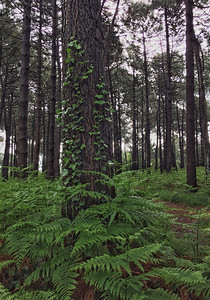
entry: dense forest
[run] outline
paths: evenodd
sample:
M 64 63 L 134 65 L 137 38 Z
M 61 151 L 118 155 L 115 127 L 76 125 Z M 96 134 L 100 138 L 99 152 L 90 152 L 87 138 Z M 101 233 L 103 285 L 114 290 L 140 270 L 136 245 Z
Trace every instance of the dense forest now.
M 210 107 L 210 34 L 209 30 L 210 14 L 210 4 L 208 0 L 158 0 L 154 1 L 126 0 L 1 0 L 0 7 L 0 212 L 1 219 L 0 238 L 0 299 L 108 300 L 209 299 L 210 293 L 209 219 L 210 181 L 209 111 Z

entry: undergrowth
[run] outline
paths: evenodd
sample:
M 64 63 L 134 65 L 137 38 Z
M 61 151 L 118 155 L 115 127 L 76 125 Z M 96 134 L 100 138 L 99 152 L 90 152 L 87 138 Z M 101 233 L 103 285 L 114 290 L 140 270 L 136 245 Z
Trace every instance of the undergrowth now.
M 107 198 L 107 202 L 80 212 L 73 221 L 61 216 L 61 208 L 65 207 L 67 194 L 78 198 L 88 193 L 83 185 L 64 188 L 59 181 L 50 182 L 43 175 L 22 180 L 12 178 L 7 181 L 0 181 L 1 197 L 0 201 L 1 227 L 1 259 L 0 266 L 1 272 L 0 299 L 54 299 L 58 300 L 71 299 L 84 299 L 87 291 L 96 294 L 98 299 L 121 299 L 134 300 L 147 299 L 151 300 L 166 299 L 179 299 L 183 289 L 206 300 L 210 294 L 208 274 L 209 258 L 205 252 L 198 262 L 187 259 L 173 246 L 174 233 L 170 231 L 171 223 L 168 214 L 164 212 L 162 205 L 153 201 L 156 196 L 151 196 L 151 192 L 139 189 L 140 173 L 124 173 L 115 177 L 111 184 L 115 184 L 117 195 L 115 199 Z M 100 194 L 91 192 L 91 197 L 100 197 Z M 148 183 L 147 179 L 142 179 L 142 185 Z
M 154 195 L 160 199 L 177 203 L 183 203 L 192 206 L 206 206 L 210 205 L 210 177 L 207 181 L 205 178 L 206 177 L 205 170 L 202 166 L 197 169 L 197 180 L 198 188 L 193 192 L 191 187 L 186 184 L 186 169 L 179 169 L 175 171 L 161 173 L 152 169 L 151 169 L 149 173 L 145 170 L 143 171 L 141 170 L 136 172 L 130 171 L 124 172 L 121 176 L 122 178 L 127 177 L 127 184 L 131 186 L 135 190 L 138 195 L 151 198 Z

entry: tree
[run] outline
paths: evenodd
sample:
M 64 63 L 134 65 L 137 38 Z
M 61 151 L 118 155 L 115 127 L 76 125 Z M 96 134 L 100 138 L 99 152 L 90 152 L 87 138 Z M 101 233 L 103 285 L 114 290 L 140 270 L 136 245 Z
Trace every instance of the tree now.
M 187 111 L 186 120 L 187 147 L 187 184 L 191 185 L 192 187 L 196 187 L 196 172 L 195 151 L 195 116 L 194 118 L 195 112 L 194 89 L 194 52 L 193 54 L 194 48 L 194 38 L 193 13 L 193 0 L 185 0 L 186 16 L 186 107 Z
M 17 150 L 17 166 L 23 168 L 27 167 L 27 145 L 28 135 L 27 137 L 28 129 L 27 125 L 28 115 L 28 106 L 29 84 L 29 73 L 30 51 L 30 43 L 31 21 L 31 6 L 32 0 L 25 0 L 24 3 L 23 29 L 22 49 L 21 67 L 20 88 L 19 109 L 18 116 L 18 127 Z
M 111 129 L 109 117 L 109 108 L 106 89 L 104 66 L 104 50 L 102 26 L 100 0 L 83 0 L 79 1 L 73 0 L 66 3 L 65 11 L 67 12 L 66 24 L 64 25 L 65 35 L 65 44 L 68 45 L 67 52 L 67 57 L 62 58 L 67 60 L 68 66 L 66 71 L 67 79 L 65 92 L 64 123 L 64 174 L 68 175 L 64 178 L 68 185 L 80 183 L 85 185 L 87 190 L 94 192 L 104 192 L 105 198 L 109 191 L 108 187 L 102 183 L 99 173 L 109 174 L 109 168 L 108 163 L 111 158 Z M 96 197 L 94 198 L 87 194 L 82 196 L 80 200 L 76 202 L 70 196 L 68 214 L 71 219 L 81 209 L 85 209 L 91 205 L 99 203 L 103 201 L 103 197 Z
M 42 36 L 43 16 L 43 7 L 42 0 L 39 0 L 39 14 L 40 12 L 39 19 L 39 23 L 38 44 L 38 54 L 37 61 L 38 59 L 37 74 L 37 89 L 36 104 L 36 108 L 35 112 L 36 116 L 35 123 L 35 138 L 34 157 L 34 163 L 33 161 L 34 166 L 34 170 L 38 170 L 39 160 L 40 149 L 40 145 L 41 133 L 40 135 L 41 127 L 41 114 L 42 94 Z
M 56 0 L 53 0 L 53 18 L 52 39 L 52 55 L 51 76 L 51 97 L 50 101 L 49 120 L 49 133 L 48 154 L 48 164 L 47 173 L 49 178 L 53 178 L 55 174 L 54 164 L 55 154 L 55 150 L 54 152 L 55 146 L 55 118 L 56 96 L 56 59 L 57 47 L 56 43 L 57 21 L 57 5 Z

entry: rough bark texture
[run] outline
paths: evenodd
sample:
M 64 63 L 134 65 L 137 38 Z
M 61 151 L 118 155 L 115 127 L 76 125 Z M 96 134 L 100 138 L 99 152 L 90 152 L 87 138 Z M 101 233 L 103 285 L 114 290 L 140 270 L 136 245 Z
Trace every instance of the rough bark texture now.
M 178 105 L 176 105 L 176 111 L 177 121 L 178 133 L 179 141 L 180 157 L 180 168 L 184 168 L 184 148 L 183 133 L 181 129 L 182 129 L 180 123 L 180 119 L 179 114 Z M 182 113 L 182 120 L 183 118 L 183 111 Z
M 169 36 L 168 15 L 168 10 L 165 6 L 165 23 L 166 43 L 166 48 L 167 62 L 166 83 L 166 110 L 166 148 L 167 156 L 166 154 L 167 161 L 166 163 L 167 167 L 167 171 L 171 171 L 170 170 L 172 166 L 172 140 L 171 142 L 172 131 L 171 127 L 172 123 L 172 109 L 171 88 L 171 58 L 170 49 Z
M 55 153 L 54 166 L 55 174 L 54 172 L 55 177 L 58 177 L 60 174 L 60 156 L 61 138 L 61 125 L 56 124 L 59 126 L 56 126 L 55 131 Z M 56 56 L 57 62 L 57 69 L 58 77 L 57 82 L 58 80 L 57 89 L 57 110 L 60 110 L 61 108 L 62 88 L 61 90 L 62 84 L 61 65 L 59 54 L 59 43 L 57 40 L 57 45 L 56 50 L 57 52 Z
M 53 178 L 55 175 L 54 163 L 55 155 L 55 116 L 56 96 L 56 47 L 56 43 L 57 13 L 57 5 L 56 0 L 54 0 L 53 3 L 53 18 L 52 39 L 52 54 L 51 75 L 51 94 L 50 105 L 49 126 L 49 134 L 48 155 L 48 163 L 47 172 L 48 178 Z
M 204 80 L 203 75 L 203 64 L 201 56 L 201 46 L 198 40 L 195 40 L 195 49 L 196 61 L 198 77 L 199 85 L 199 100 L 200 120 L 201 136 L 201 140 L 203 148 L 204 163 L 206 170 L 207 176 L 210 172 L 210 148 L 209 144 L 208 125 L 207 105 L 206 101 L 205 92 Z
M 73 81 L 79 83 L 77 92 L 74 86 L 71 86 L 72 80 L 64 93 L 65 99 L 69 99 L 66 105 L 66 110 L 71 107 L 70 111 L 75 113 L 73 115 L 69 114 L 65 116 L 65 126 L 67 130 L 64 137 L 64 160 L 66 163 L 65 167 L 68 171 L 69 184 L 73 184 L 74 179 L 83 184 L 88 184 L 89 191 L 94 191 L 108 193 L 108 187 L 102 185 L 97 181 L 98 177 L 92 172 L 102 172 L 108 175 L 109 171 L 108 162 L 111 158 L 111 128 L 110 123 L 107 119 L 108 115 L 108 104 L 107 95 L 104 94 L 100 104 L 96 102 L 96 95 L 101 94 L 101 89 L 96 86 L 105 81 L 104 64 L 104 51 L 102 26 L 100 12 L 101 7 L 100 0 L 73 0 L 66 3 L 66 9 L 65 40 L 67 45 L 71 38 L 79 43 L 84 51 L 81 57 L 72 53 L 75 62 L 69 66 L 74 67 L 70 75 Z M 80 209 L 89 207 L 90 205 L 100 203 L 103 199 L 95 199 L 87 197 L 80 200 Z M 91 64 L 93 68 L 92 73 L 89 73 L 87 78 L 82 78 L 88 67 L 91 68 Z M 75 114 L 80 121 L 76 125 L 79 129 L 69 127 L 69 124 L 75 124 Z M 86 61 L 84 64 L 79 64 L 79 60 Z M 69 205 L 71 210 L 73 206 L 70 199 Z M 68 211 L 69 217 L 72 217 L 72 211 Z M 83 170 L 80 174 L 76 171 Z M 72 145 L 68 141 L 72 140 Z M 75 211 L 78 208 L 74 207 Z M 103 90 L 106 89 L 104 85 Z
M 138 150 L 137 133 L 137 111 L 136 94 L 136 77 L 133 69 L 133 86 L 132 111 L 132 170 L 137 170 L 138 168 Z
M 20 89 L 19 107 L 18 114 L 18 126 L 17 149 L 17 166 L 23 168 L 27 167 L 27 148 L 28 130 L 27 126 L 28 114 L 28 107 L 29 85 L 29 73 L 30 51 L 30 35 L 31 27 L 30 29 L 31 19 L 30 15 L 31 13 L 31 0 L 24 0 L 24 5 L 23 31 L 22 51 L 21 66 Z
M 144 35 L 143 33 L 143 38 L 144 56 L 144 67 L 145 85 L 145 89 L 146 107 L 146 125 L 145 134 L 146 152 L 146 167 L 149 168 L 150 168 L 151 164 L 151 158 L 150 139 L 150 127 L 149 108 L 149 91 L 148 72 L 148 66 L 146 50 L 146 44 Z
M 193 0 L 185 0 L 186 12 L 186 105 L 187 111 L 186 122 L 187 144 L 187 184 L 191 185 L 192 187 L 196 187 L 196 172 L 195 151 L 195 116 L 194 118 L 195 112 L 194 89 L 194 57 L 193 53 L 194 45 L 194 39 L 193 16 Z
M 41 113 L 42 93 L 42 74 L 41 76 L 42 68 L 42 19 L 43 9 L 42 4 L 42 0 L 40 0 L 39 3 L 39 14 L 40 12 L 39 21 L 39 26 L 38 47 L 38 56 L 37 61 L 38 59 L 37 78 L 37 89 L 36 104 L 35 117 L 36 115 L 35 122 L 35 142 L 34 151 L 33 164 L 34 170 L 38 170 L 39 166 L 40 143 L 41 135 Z

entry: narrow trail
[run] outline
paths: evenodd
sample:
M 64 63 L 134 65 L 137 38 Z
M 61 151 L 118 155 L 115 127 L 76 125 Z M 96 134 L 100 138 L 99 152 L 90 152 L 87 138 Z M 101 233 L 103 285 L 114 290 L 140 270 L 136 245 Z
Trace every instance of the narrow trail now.
M 193 207 L 183 204 L 170 202 L 170 201 L 159 200 L 157 201 L 163 203 L 166 208 L 167 212 L 175 217 L 176 217 L 176 224 L 172 224 L 172 229 L 176 232 L 177 232 L 178 237 L 190 231 L 190 225 L 195 225 L 196 224 L 198 220 L 198 218 L 199 214 L 201 218 L 205 218 L 206 222 L 210 221 L 210 210 L 204 209 L 206 208 L 201 206 L 197 207 Z

